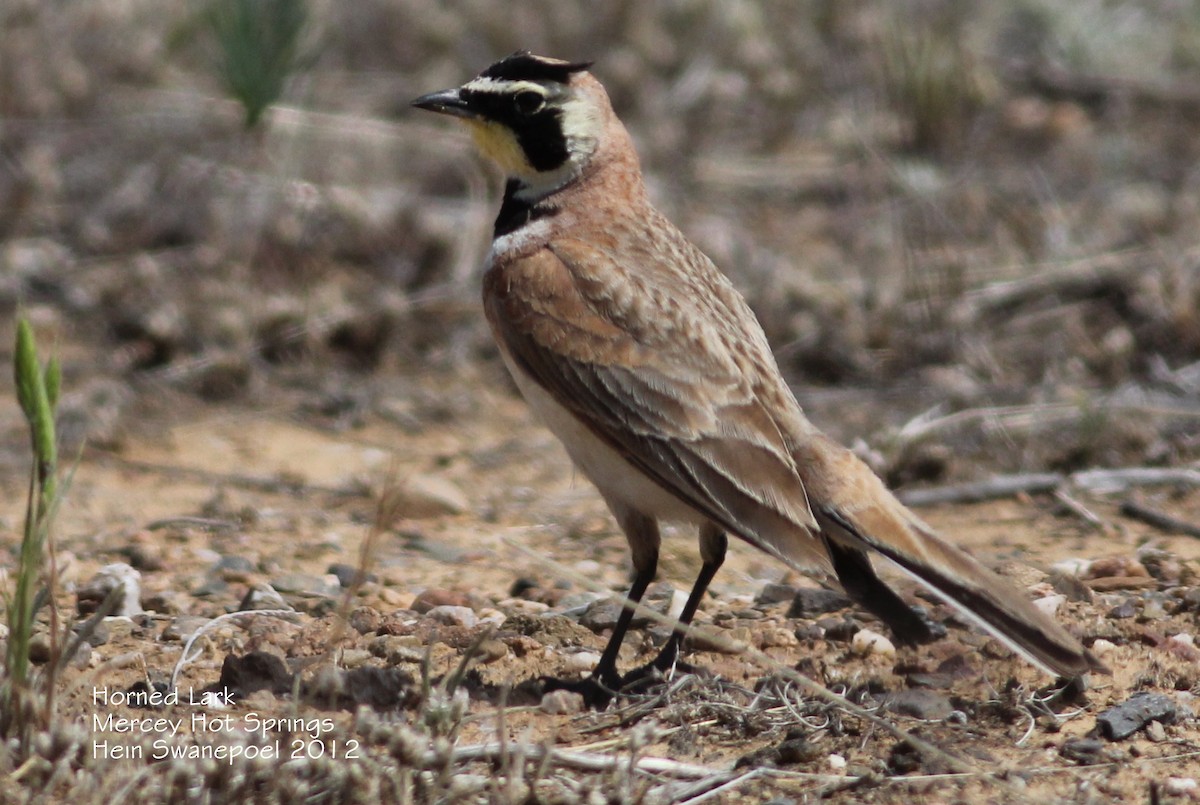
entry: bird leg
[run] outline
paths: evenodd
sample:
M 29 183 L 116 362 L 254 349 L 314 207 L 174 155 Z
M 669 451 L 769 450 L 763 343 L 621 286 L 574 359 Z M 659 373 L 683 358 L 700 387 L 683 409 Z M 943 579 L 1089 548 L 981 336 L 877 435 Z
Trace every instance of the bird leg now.
M 701 600 L 711 581 L 723 563 L 728 543 L 725 533 L 712 524 L 705 524 L 700 530 L 700 541 L 703 564 L 683 609 L 667 641 L 655 659 L 647 664 L 629 672 L 623 679 L 623 687 L 639 686 L 662 677 L 675 665 L 685 636 Z
M 635 570 L 635 577 L 608 643 L 591 675 L 583 680 L 565 680 L 553 677 L 542 677 L 542 691 L 566 690 L 582 695 L 586 706 L 593 708 L 604 707 L 622 688 L 625 681 L 617 670 L 616 663 L 622 643 L 632 621 L 636 604 L 640 602 L 656 573 L 660 540 L 657 522 L 652 518 L 637 512 L 620 507 L 612 506 L 624 531 L 630 547 Z
M 657 569 L 659 537 L 656 521 L 635 512 L 627 512 L 621 520 L 630 543 L 636 570 L 635 577 L 624 606 L 606 648 L 591 675 L 583 680 L 574 681 L 548 677 L 542 679 L 542 691 L 565 690 L 581 694 L 587 707 L 603 707 L 620 692 L 641 687 L 660 678 L 675 666 L 684 637 L 707 588 L 724 560 L 728 543 L 725 533 L 713 524 L 705 524 L 700 531 L 700 545 L 703 564 L 685 605 L 667 641 L 654 660 L 622 676 L 615 667 L 619 651 L 634 615 L 634 604 L 640 602 Z

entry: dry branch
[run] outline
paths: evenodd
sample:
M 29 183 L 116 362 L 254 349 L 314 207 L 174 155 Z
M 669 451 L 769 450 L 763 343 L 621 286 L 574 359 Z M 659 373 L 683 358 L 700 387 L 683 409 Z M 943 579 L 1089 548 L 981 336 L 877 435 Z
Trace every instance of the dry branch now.
M 1052 473 L 1034 473 L 996 476 L 983 481 L 900 491 L 896 495 L 907 505 L 917 507 L 953 503 L 972 503 L 1011 497 L 1019 494 L 1056 493 L 1068 486 L 1095 494 L 1119 492 L 1132 487 L 1159 486 L 1187 486 L 1200 487 L 1200 470 L 1185 468 L 1132 467 L 1081 471 L 1067 475 Z M 1103 523 L 1094 515 L 1089 517 L 1077 511 L 1085 519 L 1096 524 Z
M 1066 479 L 1060 473 L 1035 473 L 992 477 L 984 481 L 901 491 L 898 496 L 906 505 L 919 507 L 951 503 L 973 503 L 1011 497 L 1020 494 L 1029 494 L 1051 492 L 1061 487 Z
M 1132 519 L 1139 520 L 1161 530 L 1171 533 L 1177 533 L 1200 538 L 1200 526 L 1185 521 L 1131 500 L 1123 501 L 1120 507 L 1121 514 Z

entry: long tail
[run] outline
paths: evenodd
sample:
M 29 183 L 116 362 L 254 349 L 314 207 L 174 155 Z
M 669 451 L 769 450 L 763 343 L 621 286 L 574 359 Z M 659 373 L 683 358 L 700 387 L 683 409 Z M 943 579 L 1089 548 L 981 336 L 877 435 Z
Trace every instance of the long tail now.
M 1045 672 L 1071 678 L 1092 670 L 1108 673 L 1108 669 L 1072 635 L 1036 607 L 1020 591 L 960 549 L 943 539 L 898 501 L 868 467 L 847 450 L 818 435 L 796 452 L 814 515 L 820 525 L 836 572 L 849 593 L 888 624 L 902 641 L 920 641 L 929 627 L 905 606 L 897 606 L 898 598 L 873 572 L 866 551 L 882 554 L 978 625 Z

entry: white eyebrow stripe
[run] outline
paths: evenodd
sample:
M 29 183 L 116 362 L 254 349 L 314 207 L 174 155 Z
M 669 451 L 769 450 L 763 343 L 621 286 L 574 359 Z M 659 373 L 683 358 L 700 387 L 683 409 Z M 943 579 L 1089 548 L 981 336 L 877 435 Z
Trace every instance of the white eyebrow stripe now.
M 534 91 L 545 97 L 547 93 L 544 87 L 533 81 L 514 81 L 489 77 L 480 77 L 472 80 L 461 88 L 466 91 L 499 94 L 514 94 L 521 91 Z

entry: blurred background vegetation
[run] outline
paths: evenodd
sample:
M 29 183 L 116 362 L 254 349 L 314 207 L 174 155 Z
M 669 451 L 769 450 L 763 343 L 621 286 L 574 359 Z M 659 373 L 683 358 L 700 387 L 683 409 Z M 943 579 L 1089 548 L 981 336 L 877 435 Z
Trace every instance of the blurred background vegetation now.
M 84 3 L 7 0 L 0 8 L 0 322 L 12 322 L 19 304 L 59 342 L 66 387 L 64 436 L 114 450 L 135 425 L 210 401 L 279 408 L 329 427 L 350 427 L 374 414 L 416 374 L 443 373 L 505 383 L 478 306 L 478 279 L 501 184 L 450 125 L 407 108 L 417 94 L 456 85 L 515 49 L 591 61 L 636 139 L 656 202 L 733 278 L 756 310 L 799 397 L 818 423 L 845 440 L 865 436 L 876 464 L 898 484 L 1002 470 L 1194 462 L 1200 455 L 1200 4 L 1183 0 L 1016 0 L 983 4 L 946 0 L 681 0 L 657 2 L 333 0 L 90 0 Z

